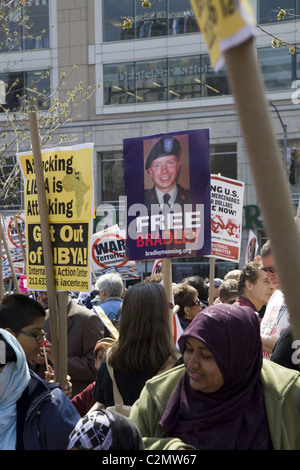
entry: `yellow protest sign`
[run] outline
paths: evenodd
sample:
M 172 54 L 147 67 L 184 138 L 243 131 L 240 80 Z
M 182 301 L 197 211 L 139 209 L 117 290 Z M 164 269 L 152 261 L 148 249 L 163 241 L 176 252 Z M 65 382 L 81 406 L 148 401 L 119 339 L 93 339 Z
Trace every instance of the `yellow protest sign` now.
M 199 28 L 204 37 L 206 43 L 209 50 L 211 63 L 215 70 L 219 70 L 224 65 L 223 52 L 242 43 L 255 35 L 255 20 L 251 5 L 248 0 L 190 0 Z
M 56 287 L 57 291 L 90 291 L 90 243 L 92 231 L 93 209 L 93 144 L 84 144 L 71 147 L 59 147 L 41 151 L 50 234 L 52 248 Z M 43 256 L 42 237 L 38 199 L 33 154 L 29 152 L 17 154 L 24 179 L 24 201 L 26 221 L 26 237 L 27 255 L 26 259 L 27 289 L 32 290 L 46 290 L 46 275 Z

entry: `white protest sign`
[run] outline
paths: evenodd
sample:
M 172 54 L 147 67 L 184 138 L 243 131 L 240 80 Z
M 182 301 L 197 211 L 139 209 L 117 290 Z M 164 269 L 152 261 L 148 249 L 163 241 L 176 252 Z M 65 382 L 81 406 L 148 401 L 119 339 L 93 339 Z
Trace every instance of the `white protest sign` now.
M 223 259 L 235 262 L 239 262 L 240 254 L 242 227 L 243 201 L 244 191 L 244 183 L 236 180 L 216 175 L 211 175 L 211 256 L 216 258 Z
M 139 278 L 135 261 L 128 261 L 126 257 L 126 245 L 125 230 L 120 230 L 117 224 L 102 231 L 92 234 L 91 249 L 92 268 L 96 277 L 102 274 L 113 271 L 118 272 L 123 279 Z

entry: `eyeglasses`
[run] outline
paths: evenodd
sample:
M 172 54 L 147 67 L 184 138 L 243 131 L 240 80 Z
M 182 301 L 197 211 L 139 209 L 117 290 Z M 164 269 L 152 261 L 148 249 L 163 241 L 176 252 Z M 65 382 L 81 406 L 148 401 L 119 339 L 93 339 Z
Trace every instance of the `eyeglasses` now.
M 193 302 L 191 306 L 197 306 L 201 305 L 201 302 L 198 298 L 197 300 Z
M 33 337 L 38 343 L 42 343 L 43 342 L 45 337 L 47 334 L 48 333 L 43 331 L 40 333 L 36 334 L 28 332 L 21 330 L 16 330 L 16 332 L 21 333 L 28 336 Z
M 262 267 L 262 270 L 265 272 L 269 272 L 273 274 L 276 273 L 276 268 L 272 266 L 268 267 Z

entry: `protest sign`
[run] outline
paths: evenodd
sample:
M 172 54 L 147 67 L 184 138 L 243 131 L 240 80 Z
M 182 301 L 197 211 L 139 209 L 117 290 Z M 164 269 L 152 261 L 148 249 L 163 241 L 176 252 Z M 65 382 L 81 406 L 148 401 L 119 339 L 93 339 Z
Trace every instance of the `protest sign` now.
M 78 291 L 90 291 L 90 241 L 92 230 L 93 191 L 93 173 L 92 169 L 93 151 L 93 144 L 83 144 L 71 147 L 58 147 L 41 151 L 49 225 L 56 285 L 57 291 L 73 290 Z M 27 288 L 34 290 L 46 290 L 46 275 L 45 271 L 39 208 L 33 153 L 24 153 L 17 154 L 24 179 L 24 198 L 26 221 L 27 258 L 26 262 L 27 274 Z
M 163 259 L 159 259 L 154 261 L 151 274 L 152 275 L 160 274 L 162 271 Z
M 23 247 L 26 247 L 25 221 L 25 213 L 21 213 L 14 216 L 3 216 L 3 224 L 7 237 L 8 245 L 10 249 L 19 248 L 20 246 L 20 241 L 17 230 L 16 223 L 18 224 L 18 228 L 20 233 Z
M 18 276 L 23 275 L 25 271 L 25 258 L 26 260 L 25 251 L 26 244 L 25 231 L 25 214 L 22 214 L 11 217 L 9 216 L 2 216 L 3 226 L 3 230 L 6 237 L 7 245 L 10 255 L 11 261 L 13 265 L 15 274 Z M 11 269 L 10 271 L 8 260 L 6 261 L 7 256 L 5 252 L 4 257 L 4 267 L 5 265 L 4 273 L 5 279 L 12 277 Z
M 210 52 L 211 63 L 215 70 L 219 70 L 224 64 L 223 52 L 256 35 L 255 18 L 249 0 L 221 0 L 217 1 L 211 0 L 190 0 L 200 30 L 204 37 Z
M 249 230 L 248 242 L 247 243 L 246 253 L 245 260 L 245 264 L 247 264 L 255 258 L 258 252 L 258 243 L 257 238 L 253 231 L 251 230 Z
M 161 258 L 188 257 L 199 256 L 210 253 L 210 170 L 209 131 L 205 129 L 136 138 L 125 139 L 123 143 L 124 153 L 124 169 L 125 191 L 127 198 L 127 226 L 126 253 L 128 260 L 151 260 Z M 168 203 L 162 196 L 170 192 Z
M 139 275 L 137 270 L 135 261 L 128 261 L 126 257 L 126 247 L 125 230 L 120 230 L 117 224 L 102 231 L 93 234 L 91 240 L 91 252 L 92 268 L 95 278 L 102 274 L 113 271 L 119 273 L 122 279 L 139 279 Z
M 15 287 L 17 293 L 20 293 L 20 290 L 16 274 L 12 260 L 10 254 L 10 252 L 4 229 L 1 218 L 0 216 L 0 240 L 2 240 L 7 260 L 8 265 L 10 270 L 10 276 L 12 279 L 14 283 L 14 287 Z M 2 242 L 1 245 L 2 247 Z
M 211 251 L 211 255 L 217 258 L 235 262 L 239 262 L 241 242 L 242 230 L 243 200 L 244 194 L 244 183 L 236 180 L 215 175 L 211 175 L 211 228 L 212 234 Z

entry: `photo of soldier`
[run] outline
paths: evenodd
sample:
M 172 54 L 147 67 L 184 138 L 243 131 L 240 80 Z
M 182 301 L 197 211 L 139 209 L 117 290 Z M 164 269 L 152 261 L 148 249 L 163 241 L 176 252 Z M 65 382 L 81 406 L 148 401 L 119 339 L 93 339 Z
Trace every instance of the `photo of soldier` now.
M 186 204 L 190 204 L 190 190 L 182 186 L 178 181 L 183 167 L 182 163 L 186 164 L 187 157 L 183 161 L 183 146 L 179 138 L 171 136 L 166 136 L 154 141 L 155 142 L 147 156 L 145 164 L 145 169 L 150 178 L 148 180 L 152 186 L 149 188 L 145 187 L 145 204 L 149 211 L 152 205 L 158 205 L 161 209 L 165 203 L 171 208 L 177 203 L 182 207 Z M 185 168 L 186 180 L 189 180 L 189 167 Z M 145 180 L 147 184 L 147 176 Z

